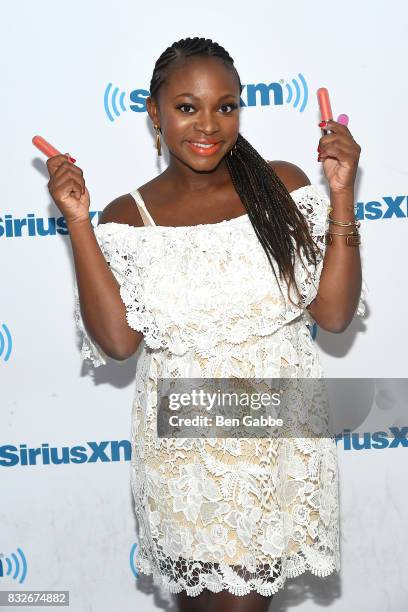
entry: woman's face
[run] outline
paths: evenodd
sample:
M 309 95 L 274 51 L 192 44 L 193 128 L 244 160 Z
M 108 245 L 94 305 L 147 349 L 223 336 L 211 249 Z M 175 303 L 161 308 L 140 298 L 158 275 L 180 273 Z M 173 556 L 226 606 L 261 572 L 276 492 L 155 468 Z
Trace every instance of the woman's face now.
M 158 101 L 147 98 L 147 108 L 152 121 L 161 127 L 162 135 L 171 155 L 179 161 L 193 170 L 206 172 L 214 170 L 236 142 L 239 131 L 239 111 L 240 95 L 238 79 L 232 70 L 228 69 L 222 61 L 216 58 L 191 57 L 170 70 L 168 77 L 158 92 Z

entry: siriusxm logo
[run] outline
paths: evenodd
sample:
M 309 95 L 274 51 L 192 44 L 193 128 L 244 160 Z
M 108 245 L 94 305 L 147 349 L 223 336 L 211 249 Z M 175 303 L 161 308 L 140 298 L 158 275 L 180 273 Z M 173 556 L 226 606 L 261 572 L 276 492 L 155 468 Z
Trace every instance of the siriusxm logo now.
M 27 574 L 27 559 L 22 549 L 18 547 L 15 552 L 6 555 L 0 551 L 0 579 L 8 578 L 16 581 L 21 584 L 25 581 Z M 129 562 L 131 571 L 134 577 L 138 578 L 139 574 L 136 567 L 135 560 L 137 545 L 135 542 L 131 547 L 129 557 Z
M 21 548 L 17 548 L 17 554 L 14 552 L 7 556 L 0 552 L 0 578 L 8 577 L 14 580 L 17 580 L 20 584 L 24 582 L 27 572 L 27 565 L 26 558 Z
M 317 335 L 317 331 L 318 327 L 316 323 L 314 323 L 309 326 L 309 327 L 311 335 L 312 340 L 315 340 Z
M 12 349 L 12 338 L 9 329 L 5 323 L 3 323 L 0 329 L 0 360 L 7 362 L 10 356 Z
M 349 429 L 345 429 L 342 433 L 335 436 L 337 445 L 342 444 L 343 449 L 347 451 L 352 450 L 374 449 L 378 450 L 396 448 L 400 446 L 408 449 L 408 441 L 407 437 L 408 431 L 408 426 L 400 427 L 393 426 L 389 428 L 389 433 L 384 431 L 372 432 L 365 432 L 362 434 L 355 432 L 351 433 Z
M 130 461 L 131 455 L 131 444 L 129 440 L 122 440 L 119 441 L 86 442 L 86 445 L 81 445 L 57 447 L 52 447 L 47 443 L 42 443 L 40 447 L 28 448 L 26 444 L 20 444 L 18 447 L 13 445 L 6 445 L 0 446 L 0 466 L 5 467 L 43 465 L 80 464 L 85 463 Z
M 130 567 L 133 574 L 137 579 L 138 575 L 139 575 L 135 564 L 135 555 L 137 547 L 137 543 L 133 544 L 131 548 L 129 557 Z
M 408 196 L 404 195 L 399 195 L 397 196 L 383 196 L 380 201 L 357 202 L 355 205 L 355 211 L 357 219 L 362 220 L 372 220 L 396 218 L 408 218 Z
M 5 214 L 4 217 L 0 217 L 0 238 L 42 237 L 61 235 L 69 235 L 64 216 L 56 217 L 39 217 L 32 213 L 28 213 L 25 218 L 17 218 L 10 214 Z M 103 211 L 90 211 L 89 216 L 92 224 L 96 226 Z
M 297 77 L 287 81 L 281 79 L 277 82 L 250 84 L 243 85 L 243 90 L 241 95 L 240 104 L 241 107 L 290 105 L 302 113 L 306 107 L 308 100 L 308 87 L 305 78 L 300 72 Z M 148 90 L 143 88 L 133 90 L 129 94 L 117 87 L 115 87 L 110 82 L 105 89 L 104 96 L 104 109 L 108 119 L 112 122 L 124 112 L 129 109 L 134 112 L 142 113 L 146 112 L 146 98 L 151 94 Z

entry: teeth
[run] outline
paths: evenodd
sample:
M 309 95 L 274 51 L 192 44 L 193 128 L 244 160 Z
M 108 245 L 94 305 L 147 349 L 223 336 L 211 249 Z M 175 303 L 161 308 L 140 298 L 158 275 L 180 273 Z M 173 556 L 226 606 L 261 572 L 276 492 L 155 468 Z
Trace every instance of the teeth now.
M 191 143 L 198 147 L 207 148 L 214 146 L 214 144 L 210 144 L 196 143 Z

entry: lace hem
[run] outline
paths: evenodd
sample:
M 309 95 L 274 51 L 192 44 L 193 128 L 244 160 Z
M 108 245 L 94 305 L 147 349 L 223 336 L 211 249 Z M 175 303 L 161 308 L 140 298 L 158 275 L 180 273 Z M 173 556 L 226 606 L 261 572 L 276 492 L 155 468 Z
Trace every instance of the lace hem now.
M 317 577 L 325 578 L 334 572 L 340 570 L 340 561 L 332 554 L 328 556 L 305 545 L 303 549 L 291 556 L 276 560 L 272 567 L 268 566 L 262 566 L 255 571 L 250 571 L 223 563 L 214 563 L 198 561 L 190 561 L 180 558 L 177 562 L 173 561 L 174 567 L 165 573 L 156 566 L 151 564 L 146 558 L 141 559 L 136 556 L 135 566 L 138 571 L 146 575 L 152 575 L 154 583 L 163 594 L 175 594 L 185 591 L 190 596 L 198 596 L 205 588 L 214 593 L 226 590 L 236 596 L 244 596 L 254 591 L 263 596 L 269 596 L 273 595 L 283 588 L 287 579 L 297 577 L 307 572 Z

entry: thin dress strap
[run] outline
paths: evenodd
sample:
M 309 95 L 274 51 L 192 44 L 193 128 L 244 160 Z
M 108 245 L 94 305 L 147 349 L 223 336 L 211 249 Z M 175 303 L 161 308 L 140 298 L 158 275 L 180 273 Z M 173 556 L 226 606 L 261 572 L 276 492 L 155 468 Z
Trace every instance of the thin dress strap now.
M 130 193 L 134 199 L 137 205 L 144 224 L 146 226 L 154 226 L 156 225 L 153 219 L 147 209 L 143 199 L 138 189 L 136 189 Z

